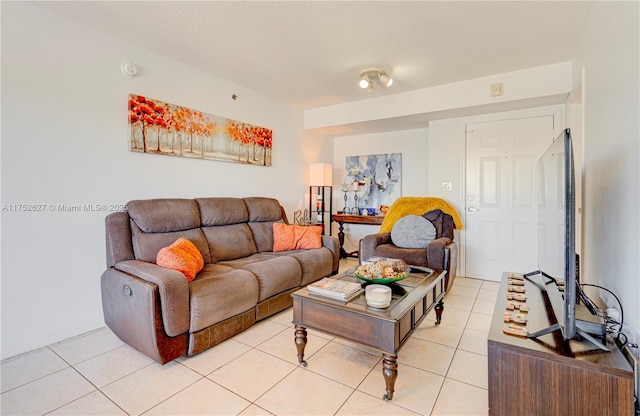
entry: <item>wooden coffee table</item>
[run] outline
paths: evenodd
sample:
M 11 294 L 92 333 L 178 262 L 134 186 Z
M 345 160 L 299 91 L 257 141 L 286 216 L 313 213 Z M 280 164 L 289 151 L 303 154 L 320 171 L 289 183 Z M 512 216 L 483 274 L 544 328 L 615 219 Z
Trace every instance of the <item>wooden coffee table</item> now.
M 436 308 L 436 324 L 440 323 L 443 305 L 445 271 L 412 267 L 408 277 L 401 281 L 390 285 L 393 290 L 392 300 L 389 307 L 382 309 L 374 308 L 367 305 L 364 293 L 346 303 L 311 294 L 304 288 L 293 293 L 293 322 L 295 326 L 295 341 L 299 363 L 306 368 L 307 363 L 304 359 L 304 352 L 307 341 L 307 327 L 381 351 L 383 356 L 383 374 L 386 386 L 386 392 L 383 396 L 383 400 L 392 400 L 397 375 L 397 355 L 399 350 L 431 309 Z M 365 283 L 354 275 L 355 267 L 333 278 Z

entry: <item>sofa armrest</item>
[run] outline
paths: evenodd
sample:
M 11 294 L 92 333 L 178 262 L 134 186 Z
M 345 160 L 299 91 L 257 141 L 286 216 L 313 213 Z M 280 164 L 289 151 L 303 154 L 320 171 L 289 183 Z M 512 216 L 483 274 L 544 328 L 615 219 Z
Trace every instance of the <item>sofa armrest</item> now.
M 448 237 L 441 237 L 441 238 L 434 240 L 428 245 L 427 250 L 428 264 L 431 268 L 444 270 L 448 273 L 445 278 L 445 291 L 448 291 L 452 285 L 457 273 L 457 244 Z
M 339 268 L 340 254 L 340 248 L 339 241 L 336 237 L 330 236 L 322 235 L 322 246 L 330 250 L 332 254 L 333 261 L 332 268 L 332 273 L 335 274 L 337 273 Z
M 374 234 L 368 235 L 361 239 L 359 245 L 359 255 L 360 261 L 365 260 L 374 256 L 375 251 L 376 247 L 382 244 L 386 244 L 391 242 L 390 233 L 382 233 L 380 234 Z
M 445 248 L 445 254 L 447 255 L 446 264 L 447 275 L 445 279 L 446 283 L 445 291 L 449 291 L 451 288 L 457 275 L 458 259 L 458 247 L 455 241 L 450 241 Z
M 189 287 L 185 277 L 181 272 L 174 270 L 161 267 L 155 264 L 137 260 L 129 260 L 120 262 L 115 265 L 116 269 L 157 285 L 159 289 L 161 307 L 164 326 L 167 335 L 172 336 L 177 336 L 189 330 L 190 324 L 189 293 Z
M 446 269 L 445 253 L 445 249 L 448 244 L 451 243 L 451 239 L 445 237 L 441 237 L 430 242 L 427 247 L 427 256 L 430 268 L 444 270 Z

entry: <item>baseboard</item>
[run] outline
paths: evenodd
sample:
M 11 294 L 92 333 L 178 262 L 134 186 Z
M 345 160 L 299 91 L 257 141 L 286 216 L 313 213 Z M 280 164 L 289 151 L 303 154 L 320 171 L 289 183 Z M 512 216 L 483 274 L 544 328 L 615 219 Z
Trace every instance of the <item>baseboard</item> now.
M 9 343 L 3 337 L 0 355 L 0 359 L 3 360 L 21 355 L 61 342 L 105 327 L 104 319 L 100 318 L 99 320 L 84 322 L 80 324 L 58 329 L 38 336 L 17 342 Z

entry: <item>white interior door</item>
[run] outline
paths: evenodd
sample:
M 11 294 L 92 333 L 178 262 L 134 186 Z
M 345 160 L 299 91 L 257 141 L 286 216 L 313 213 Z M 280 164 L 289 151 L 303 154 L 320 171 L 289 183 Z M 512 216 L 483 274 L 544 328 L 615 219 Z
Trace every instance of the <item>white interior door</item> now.
M 466 154 L 465 247 L 466 276 L 490 280 L 500 280 L 503 271 L 528 272 L 537 270 L 537 246 L 536 191 L 535 184 L 537 160 L 554 140 L 553 115 L 520 119 L 468 124 L 466 128 Z

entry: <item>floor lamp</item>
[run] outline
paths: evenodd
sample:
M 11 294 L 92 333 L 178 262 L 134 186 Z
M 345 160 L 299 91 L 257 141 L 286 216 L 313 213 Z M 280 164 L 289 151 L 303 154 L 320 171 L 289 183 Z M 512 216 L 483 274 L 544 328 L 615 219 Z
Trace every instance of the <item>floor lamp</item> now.
M 322 226 L 324 234 L 325 228 L 325 223 L 329 223 L 329 236 L 333 233 L 330 226 L 332 209 L 332 175 L 333 169 L 331 164 L 321 163 L 314 163 L 309 165 L 309 215 L 316 213 L 316 224 Z

